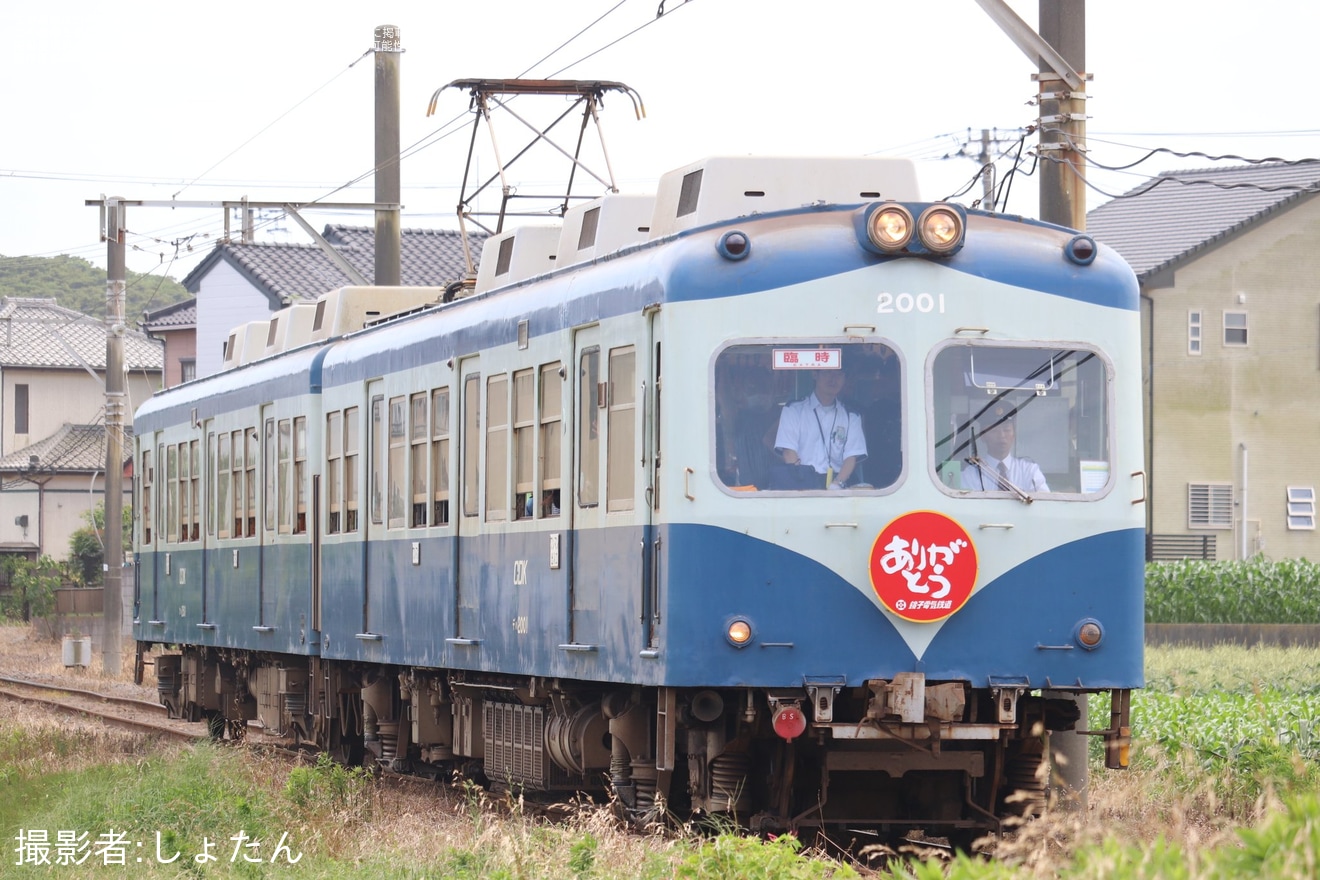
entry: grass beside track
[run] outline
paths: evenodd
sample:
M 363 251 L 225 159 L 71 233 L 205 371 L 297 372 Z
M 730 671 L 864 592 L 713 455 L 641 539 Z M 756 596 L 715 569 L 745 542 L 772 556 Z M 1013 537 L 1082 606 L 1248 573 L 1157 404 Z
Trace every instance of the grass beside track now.
M 1320 687 L 1320 651 L 1297 649 L 1150 649 L 1147 654 L 1148 688 L 1134 697 L 1134 768 L 1124 773 L 1093 768 L 1088 810 L 1052 813 L 998 843 L 996 860 L 958 858 L 918 848 L 898 854 L 899 861 L 844 863 L 800 847 L 791 837 L 765 841 L 680 828 L 641 836 L 620 830 L 607 808 L 590 805 L 569 808 L 553 824 L 522 810 L 517 801 L 492 801 L 474 786 L 431 786 L 382 780 L 325 761 L 299 766 L 238 748 L 168 745 L 143 736 L 52 720 L 37 711 L 19 710 L 0 718 L 0 833 L 7 839 L 0 877 L 273 877 L 668 878 L 879 876 L 915 880 L 942 878 L 1210 878 L 1256 876 L 1286 879 L 1320 876 L 1320 779 L 1309 735 Z M 57 862 L 59 837 L 87 834 L 86 858 L 81 866 L 16 864 L 39 850 L 33 831 L 45 833 L 47 859 Z M 122 835 L 124 865 L 106 864 L 112 833 Z

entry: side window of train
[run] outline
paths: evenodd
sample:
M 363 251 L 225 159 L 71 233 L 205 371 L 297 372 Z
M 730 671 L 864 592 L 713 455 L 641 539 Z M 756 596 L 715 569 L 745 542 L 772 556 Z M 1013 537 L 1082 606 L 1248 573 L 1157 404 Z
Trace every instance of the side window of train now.
M 305 534 L 307 530 L 307 497 L 308 493 L 306 460 L 307 456 L 307 433 L 305 417 L 298 417 L 293 420 L 294 462 L 293 470 L 294 482 L 294 515 L 293 530 L 295 534 Z
M 325 470 L 327 519 L 326 534 L 338 534 L 342 532 L 344 524 L 343 507 L 343 464 L 344 455 L 343 414 L 337 410 L 326 414 L 325 442 L 326 454 L 326 466 Z
M 263 464 L 263 507 L 264 529 L 269 532 L 274 531 L 276 524 L 277 482 L 276 459 L 276 436 L 275 419 L 269 418 L 264 421 L 264 444 L 261 452 Z
M 464 516 L 476 516 L 479 512 L 479 463 L 480 459 L 478 441 L 481 432 L 480 411 L 480 375 L 474 373 L 464 377 L 463 398 L 462 402 L 463 414 L 462 434 L 460 440 L 462 463 L 462 512 Z
M 636 447 L 636 410 L 637 390 L 635 348 L 630 346 L 611 350 L 609 356 L 609 374 L 606 405 L 607 419 L 607 511 L 633 510 L 634 506 L 635 477 L 639 454 Z
M 883 490 L 897 483 L 904 470 L 903 363 L 896 350 L 884 342 L 849 339 L 790 339 L 730 345 L 717 354 L 714 366 L 714 472 L 725 489 L 739 493 L 782 491 L 833 493 Z
M 487 377 L 486 444 L 485 454 L 486 474 L 485 489 L 486 521 L 504 521 L 508 519 L 509 500 L 507 490 L 509 406 L 508 376 L 504 374 Z
M 384 422 L 385 418 L 383 397 L 374 397 L 371 401 L 370 414 L 371 424 L 368 442 L 369 470 L 369 492 L 370 520 L 374 525 L 383 523 L 384 500 L 383 495 L 385 490 L 384 479 Z
M 277 449 L 278 471 L 276 488 L 277 492 L 278 530 L 280 534 L 290 534 L 292 530 L 292 491 L 293 487 L 292 424 L 291 419 L 280 419 L 277 423 Z
M 545 517 L 556 517 L 560 515 L 563 443 L 563 399 L 565 370 L 558 361 L 540 367 L 540 444 L 538 460 L 540 475 L 540 490 L 537 500 L 539 515 Z
M 217 434 L 209 431 L 207 441 L 208 449 L 206 483 L 209 490 L 206 509 L 206 532 L 209 537 L 215 537 L 217 533 L 216 501 L 218 468 L 217 462 L 218 448 Z
M 140 512 L 142 527 L 142 544 L 151 544 L 153 539 L 154 482 L 155 478 L 154 469 L 154 459 L 151 451 L 148 447 L 142 451 L 141 483 L 141 508 Z
M 406 463 L 409 446 L 406 417 L 408 406 L 406 397 L 399 396 L 390 399 L 388 409 L 389 418 L 388 439 L 388 478 L 387 505 L 388 527 L 392 529 L 403 528 L 406 524 L 407 498 Z
M 1102 355 L 1094 350 L 961 342 L 938 351 L 931 362 L 933 463 L 940 483 L 951 491 L 1070 495 L 1078 498 L 1103 491 L 1110 481 L 1108 390 L 1112 370 Z
M 428 511 L 427 486 L 429 453 L 428 396 L 425 392 L 411 395 L 409 403 L 410 477 L 411 502 L 409 515 L 411 528 L 425 527 L 428 523 Z
M 450 518 L 450 424 L 449 389 L 445 387 L 431 391 L 432 427 L 432 438 L 430 468 L 433 499 L 432 524 L 438 526 L 448 525 Z
M 344 410 L 344 457 L 343 492 L 344 532 L 353 533 L 359 531 L 359 485 L 361 433 L 361 411 L 359 407 L 351 407 Z
M 592 348 L 582 352 L 579 363 L 577 404 L 578 408 L 578 460 L 577 504 L 581 507 L 594 506 L 599 503 L 599 488 L 600 444 L 598 407 L 603 406 L 599 377 L 600 349 Z
M 512 442 L 511 446 L 513 486 L 512 500 L 513 518 L 518 519 L 532 518 L 535 513 L 534 455 L 536 419 L 535 371 L 530 368 L 513 373 L 512 400 Z
M 178 451 L 175 445 L 171 444 L 165 448 L 167 489 L 166 514 L 167 531 L 166 536 L 167 543 L 176 543 L 179 539 L 179 521 L 178 517 L 179 501 L 178 468 Z

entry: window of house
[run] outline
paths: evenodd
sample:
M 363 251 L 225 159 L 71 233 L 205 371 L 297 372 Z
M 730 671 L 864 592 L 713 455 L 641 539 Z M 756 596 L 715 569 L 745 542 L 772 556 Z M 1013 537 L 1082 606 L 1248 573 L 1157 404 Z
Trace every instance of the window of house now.
M 13 418 L 14 430 L 16 434 L 26 435 L 30 432 L 29 417 L 29 386 L 25 384 L 15 384 L 14 389 L 14 414 Z
M 1288 486 L 1287 491 L 1287 521 L 1289 530 L 1315 530 L 1315 487 Z
M 1247 313 L 1243 311 L 1225 311 L 1223 315 L 1224 327 L 1224 346 L 1244 347 L 1248 345 L 1248 326 Z
M 1231 529 L 1233 524 L 1232 483 L 1190 483 L 1189 487 L 1188 504 L 1188 528 Z
M 180 359 L 180 372 L 181 382 L 189 382 L 196 379 L 196 362 L 194 358 Z
M 1191 310 L 1188 314 L 1188 355 L 1200 355 L 1202 351 L 1202 314 L 1200 310 Z

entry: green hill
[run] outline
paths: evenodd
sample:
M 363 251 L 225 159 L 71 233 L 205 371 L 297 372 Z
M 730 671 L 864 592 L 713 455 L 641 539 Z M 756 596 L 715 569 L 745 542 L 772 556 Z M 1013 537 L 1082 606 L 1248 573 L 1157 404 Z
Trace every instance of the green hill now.
M 106 271 L 83 259 L 66 255 L 51 258 L 29 257 L 0 257 L 0 296 L 55 299 L 60 306 L 92 316 L 104 316 L 106 312 Z M 125 315 L 130 325 L 140 320 L 143 312 L 153 310 L 187 299 L 191 296 L 181 284 L 172 278 L 155 275 L 145 275 L 129 270 L 127 281 Z

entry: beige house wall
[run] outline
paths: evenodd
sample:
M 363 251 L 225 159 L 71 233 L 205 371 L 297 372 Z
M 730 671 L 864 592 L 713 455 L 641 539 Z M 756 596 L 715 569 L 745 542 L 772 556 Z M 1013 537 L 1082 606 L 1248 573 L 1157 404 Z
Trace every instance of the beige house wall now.
M 1144 289 L 1153 302 L 1146 370 L 1150 400 L 1152 502 L 1151 531 L 1157 534 L 1215 534 L 1219 559 L 1243 557 L 1242 522 L 1245 501 L 1246 556 L 1261 552 L 1274 559 L 1303 557 L 1320 561 L 1320 532 L 1288 530 L 1286 492 L 1288 486 L 1320 487 L 1320 279 L 1320 199 L 1313 199 L 1273 217 L 1177 268 L 1172 287 Z M 1188 528 L 1188 487 L 1190 483 L 1231 483 L 1234 527 L 1229 531 Z M 1224 345 L 1224 311 L 1243 311 L 1247 313 L 1248 346 Z M 1201 310 L 1201 355 L 1188 354 L 1189 311 Z
M 0 423 L 0 456 L 19 451 L 31 443 L 46 439 L 55 433 L 65 424 L 96 424 L 104 422 L 106 398 L 103 372 L 94 377 L 85 370 L 8 367 L 0 372 L 0 392 L 3 396 L 3 416 Z M 126 382 L 128 400 L 125 409 L 125 420 L 130 422 L 135 408 L 150 398 L 161 382 L 159 373 L 130 372 Z M 29 431 L 25 434 L 15 434 L 13 420 L 14 386 L 23 384 L 29 386 Z

